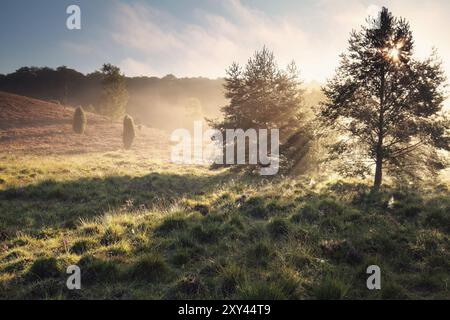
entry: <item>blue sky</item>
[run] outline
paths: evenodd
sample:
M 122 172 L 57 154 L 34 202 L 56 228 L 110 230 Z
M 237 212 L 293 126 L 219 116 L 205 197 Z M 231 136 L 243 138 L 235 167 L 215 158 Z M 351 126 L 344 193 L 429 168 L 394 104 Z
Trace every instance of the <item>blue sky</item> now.
M 280 0 L 276 1 L 244 0 L 148 0 L 87 0 L 77 1 L 55 0 L 2 0 L 0 6 L 0 73 L 9 73 L 22 66 L 47 66 L 54 67 L 65 65 L 86 73 L 96 70 L 106 61 L 120 66 L 128 76 L 147 75 L 163 76 L 170 73 L 180 76 L 204 76 L 213 78 L 224 76 L 226 67 L 235 60 L 244 64 L 251 53 L 265 45 L 274 51 L 280 65 L 285 65 L 293 59 L 298 65 L 304 79 L 322 81 L 331 76 L 337 65 L 339 54 L 346 49 L 348 36 L 351 30 L 360 26 L 368 15 L 374 15 L 384 4 L 394 12 L 410 21 L 416 40 L 416 52 L 421 57 L 425 57 L 434 45 L 438 49 L 447 70 L 450 70 L 450 42 L 446 33 L 450 28 L 450 6 L 447 0 L 437 1 L 402 0 L 383 1 L 349 0 Z M 74 31 L 66 28 L 66 7 L 72 4 L 80 5 L 82 15 L 82 29 Z

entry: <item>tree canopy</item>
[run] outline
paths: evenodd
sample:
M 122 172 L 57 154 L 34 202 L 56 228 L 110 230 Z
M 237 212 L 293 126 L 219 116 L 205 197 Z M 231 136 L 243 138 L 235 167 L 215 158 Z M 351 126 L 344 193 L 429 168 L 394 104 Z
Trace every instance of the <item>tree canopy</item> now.
M 323 88 L 327 100 L 321 105 L 320 116 L 325 126 L 338 131 L 340 139 L 330 148 L 334 157 L 343 160 L 342 172 L 365 174 L 372 172 L 375 165 L 374 186 L 377 190 L 381 186 L 384 168 L 394 174 L 405 174 L 412 175 L 425 171 L 433 173 L 445 166 L 445 158 L 440 156 L 439 150 L 450 150 L 450 139 L 449 135 L 450 123 L 444 113 L 443 106 L 446 79 L 439 60 L 435 52 L 428 58 L 422 61 L 414 58 L 414 43 L 410 25 L 404 19 L 395 17 L 384 7 L 377 18 L 368 18 L 367 25 L 351 33 L 348 52 L 342 55 L 340 65 L 335 75 Z
M 113 119 L 117 119 L 121 117 L 125 114 L 125 109 L 128 102 L 129 96 L 126 86 L 125 80 L 125 76 L 121 74 L 120 69 L 116 66 L 109 64 L 104 64 L 101 70 L 103 76 L 102 85 L 103 87 L 101 103 L 99 104 L 98 109 L 99 113 L 103 114 L 112 118 Z
M 298 148 L 298 141 L 302 140 L 301 146 L 306 149 L 308 144 L 304 141 L 310 141 L 307 135 L 297 135 L 301 131 L 306 132 L 305 109 L 303 105 L 303 92 L 298 70 L 294 62 L 290 63 L 285 70 L 279 68 L 276 62 L 274 54 L 265 46 L 262 50 L 255 52 L 243 69 L 238 63 L 233 63 L 227 71 L 227 75 L 224 86 L 225 90 L 225 95 L 230 103 L 222 108 L 223 116 L 223 121 L 210 122 L 213 127 L 223 132 L 227 129 L 241 129 L 245 130 L 252 129 L 279 129 L 281 148 L 281 154 L 286 159 L 295 159 L 292 149 Z

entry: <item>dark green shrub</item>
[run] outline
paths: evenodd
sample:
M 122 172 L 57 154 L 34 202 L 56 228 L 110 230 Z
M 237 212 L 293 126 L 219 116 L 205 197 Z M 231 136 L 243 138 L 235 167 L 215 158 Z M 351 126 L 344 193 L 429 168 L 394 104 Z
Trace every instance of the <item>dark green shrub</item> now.
M 414 287 L 421 291 L 429 291 L 434 292 L 446 289 L 446 284 L 449 279 L 448 273 L 432 272 L 434 273 L 424 273 L 419 275 L 417 279 L 414 280 Z
M 436 270 L 442 269 L 443 270 L 450 270 L 450 254 L 446 255 L 443 255 L 439 253 L 429 257 L 427 262 L 428 266 Z
M 4 230 L 0 227 L 0 241 L 5 241 L 9 239 L 10 235 L 8 231 Z M 0 179 L 0 183 L 1 185 L 1 180 L 3 179 Z
M 175 252 L 171 260 L 174 265 L 177 266 L 183 266 L 188 263 L 193 255 L 191 251 L 188 249 L 180 249 L 179 251 Z
M 4 261 L 12 261 L 17 259 L 26 257 L 27 256 L 27 252 L 21 249 L 17 249 L 12 251 L 4 257 Z
M 61 271 L 55 258 L 51 257 L 52 258 L 40 258 L 35 261 L 31 267 L 28 273 L 29 277 L 33 279 L 38 279 L 40 280 L 50 278 L 55 278 L 61 275 Z
M 297 252 L 296 253 L 290 254 L 287 256 L 288 260 L 295 268 L 300 270 L 313 264 L 313 258 L 303 253 Z
M 78 134 L 83 134 L 86 128 L 87 122 L 87 118 L 85 113 L 82 107 L 77 107 L 74 114 L 73 121 L 73 131 Z
M 405 291 L 402 287 L 395 283 L 387 283 L 386 285 L 382 286 L 381 294 L 381 298 L 384 300 L 400 300 L 407 299 L 408 297 Z
M 94 248 L 95 248 L 96 244 L 94 241 L 90 240 L 79 240 L 73 244 L 69 252 L 80 255 Z
M 90 284 L 103 282 L 116 280 L 118 276 L 118 269 L 116 264 L 109 261 L 105 261 L 90 255 L 88 255 L 80 259 L 77 265 L 81 268 L 82 272 L 82 282 Z
M 234 293 L 236 290 L 239 284 L 243 281 L 244 277 L 244 273 L 241 267 L 237 265 L 233 264 L 225 267 L 220 270 L 221 285 L 221 289 L 222 293 L 226 296 Z
M 314 294 L 317 300 L 338 300 L 344 298 L 347 291 L 347 286 L 341 281 L 335 278 L 331 277 L 326 277 L 319 285 L 314 291 Z
M 402 203 L 398 205 L 396 207 L 395 213 L 405 218 L 414 218 L 419 215 L 422 211 L 422 207 L 419 205 L 412 203 Z
M 25 259 L 19 259 L 19 260 L 11 262 L 2 267 L 2 272 L 13 273 L 21 271 L 25 269 L 27 264 L 27 260 Z M 33 278 L 33 277 L 34 276 L 30 277 Z
M 161 255 L 157 254 L 148 254 L 139 258 L 139 260 L 131 267 L 129 275 L 134 279 L 138 279 L 151 282 L 160 281 L 166 279 L 169 272 L 169 268 Z
M 431 212 L 426 215 L 425 220 L 425 225 L 430 227 L 435 228 L 442 230 L 446 232 L 450 232 L 450 213 L 445 211 L 444 209 L 437 208 L 433 208 Z
M 320 243 L 320 247 L 324 255 L 328 258 L 333 259 L 337 261 L 344 261 L 350 264 L 356 264 L 360 263 L 363 259 L 363 253 L 359 250 L 355 248 L 346 240 L 325 240 Z
M 252 241 L 257 241 L 261 240 L 265 238 L 267 234 L 266 229 L 264 225 L 256 224 L 258 225 L 253 225 L 249 227 L 244 236 L 249 240 Z
M 193 207 L 193 211 L 194 211 L 198 212 L 204 216 L 206 216 L 210 213 L 210 209 L 209 206 L 201 204 L 198 204 Z
M 130 248 L 126 242 L 120 242 L 108 247 L 108 248 L 106 252 L 108 256 L 115 257 L 125 256 L 130 253 Z
M 243 203 L 241 210 L 246 214 L 252 217 L 257 218 L 265 218 L 269 215 L 269 211 L 266 207 L 264 198 L 258 197 L 252 197 Z
M 45 299 L 54 299 L 62 296 L 64 288 L 66 287 L 64 281 L 59 279 L 49 278 L 38 282 L 32 285 L 24 294 L 23 298 L 28 300 Z
M 300 209 L 298 213 L 292 215 L 291 220 L 294 223 L 299 223 L 306 222 L 311 223 L 315 221 L 319 218 L 320 214 L 320 213 L 315 205 L 311 203 L 307 203 L 304 207 Z
M 122 236 L 122 234 L 123 230 L 118 226 L 115 225 L 108 227 L 105 231 L 101 239 L 100 240 L 101 245 L 106 246 L 108 246 L 116 243 L 120 241 Z
M 284 293 L 282 289 L 274 283 L 262 282 L 247 282 L 241 289 L 238 293 L 238 299 L 243 300 L 285 300 L 289 297 Z
M 98 226 L 94 225 L 88 225 L 83 227 L 82 227 L 81 231 L 83 235 L 90 236 L 95 235 L 99 233 L 100 233 L 100 228 Z
M 177 235 L 176 241 L 175 243 L 176 247 L 183 248 L 197 248 L 198 250 L 198 244 L 196 240 L 194 238 L 190 230 L 186 230 L 188 231 L 182 232 L 178 237 Z
M 284 269 L 280 269 L 270 274 L 266 280 L 266 282 L 274 284 L 278 288 L 279 288 L 288 299 L 299 299 L 298 291 L 300 284 L 298 278 L 294 276 L 294 273 Z
M 320 212 L 326 215 L 340 215 L 344 213 L 345 209 L 345 207 L 341 204 L 336 201 L 336 200 L 326 198 L 328 199 L 324 199 L 319 202 L 318 208 Z
M 382 231 L 373 234 L 365 241 L 364 248 L 365 250 L 372 253 L 376 253 L 380 254 L 384 256 L 388 256 L 392 255 L 396 256 L 398 252 L 402 251 L 401 243 L 397 242 L 392 234 L 386 231 Z
M 169 233 L 173 231 L 185 229 L 187 226 L 187 224 L 185 220 L 181 218 L 175 217 L 168 217 L 163 221 L 161 225 L 157 227 L 155 231 L 160 234 L 165 234 Z
M 230 226 L 233 226 L 237 228 L 238 229 L 242 230 L 244 228 L 244 224 L 242 219 L 241 216 L 237 215 L 235 215 L 231 217 L 228 222 Z
M 130 149 L 133 143 L 134 139 L 136 135 L 135 125 L 132 117 L 128 115 L 127 114 L 124 118 L 123 125 L 123 138 L 124 148 L 126 149 Z
M 289 233 L 290 228 L 288 222 L 281 218 L 276 218 L 272 220 L 271 220 L 267 226 L 268 231 L 271 236 L 276 239 L 282 238 L 287 236 Z
M 282 205 L 277 199 L 273 199 L 269 201 L 266 206 L 267 211 L 273 215 L 275 213 L 279 213 L 289 209 L 288 206 Z
M 263 242 L 258 242 L 250 247 L 247 251 L 246 253 L 246 257 L 248 261 L 248 263 L 252 266 L 260 266 L 264 267 L 268 265 L 269 261 L 274 257 L 274 253 L 272 249 L 267 243 Z
M 199 225 L 195 226 L 192 230 L 192 234 L 194 238 L 203 243 L 213 243 L 217 241 L 219 239 L 221 232 L 220 228 L 215 224 L 209 224 L 207 225 Z
M 196 296 L 206 293 L 208 289 L 204 283 L 198 275 L 191 274 L 193 275 L 187 275 L 181 278 L 176 285 L 172 293 L 173 297 L 171 298 L 180 298 L 182 297 L 191 299 Z

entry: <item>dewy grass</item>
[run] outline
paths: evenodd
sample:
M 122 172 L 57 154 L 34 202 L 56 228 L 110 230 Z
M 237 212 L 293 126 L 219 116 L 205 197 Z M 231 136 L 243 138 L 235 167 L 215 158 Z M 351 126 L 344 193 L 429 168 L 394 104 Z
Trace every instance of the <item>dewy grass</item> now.
M 260 177 L 242 175 L 238 177 L 225 170 L 210 170 L 206 167 L 190 167 L 159 163 L 136 156 L 131 150 L 127 155 L 115 153 L 49 157 L 45 159 L 27 156 L 18 163 L 13 156 L 1 156 L 0 161 L 0 242 L 0 298 L 11 299 L 17 298 L 50 299 L 131 298 L 301 299 L 401 299 L 413 297 L 423 299 L 450 299 L 450 293 L 445 284 L 449 282 L 450 241 L 447 219 L 450 206 L 448 189 L 435 190 L 426 186 L 412 190 L 413 200 L 405 188 L 385 187 L 377 198 L 369 195 L 370 187 L 351 181 L 330 181 L 311 187 L 307 179 L 277 178 L 262 181 Z M 75 295 L 65 288 L 66 268 L 73 263 L 82 269 L 82 290 Z M 372 264 L 382 267 L 382 291 L 367 291 L 365 269 Z M 395 197 L 394 205 L 389 205 L 390 197 Z M 340 275 L 337 280 L 327 275 Z M 126 166 L 117 164 L 126 160 Z

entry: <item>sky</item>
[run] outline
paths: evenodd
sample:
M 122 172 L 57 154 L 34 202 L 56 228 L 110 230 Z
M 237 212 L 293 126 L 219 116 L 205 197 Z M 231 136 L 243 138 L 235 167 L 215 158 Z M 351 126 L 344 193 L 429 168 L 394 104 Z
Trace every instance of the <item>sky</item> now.
M 450 28 L 450 2 L 446 0 L 437 1 L 405 0 L 380 1 L 376 0 L 174 0 L 83 0 L 79 1 L 57 0 L 0 0 L 0 73 L 10 73 L 23 66 L 56 67 L 64 65 L 86 73 L 99 69 L 103 63 L 109 62 L 119 66 L 127 76 L 161 76 L 172 74 L 178 77 L 193 77 L 200 76 L 212 78 L 223 77 L 228 66 L 234 61 L 244 64 L 253 53 L 265 45 L 274 52 L 280 68 L 295 60 L 305 81 L 317 81 L 322 82 L 331 77 L 339 61 L 339 55 L 346 50 L 349 34 L 354 29 L 359 29 L 369 15 L 375 16 L 382 6 L 386 6 L 397 16 L 403 17 L 410 22 L 416 45 L 415 54 L 421 59 L 430 54 L 433 47 L 437 49 L 448 75 L 450 75 L 450 43 L 448 36 Z M 66 7 L 75 4 L 81 8 L 81 30 L 68 30 L 66 26 Z

